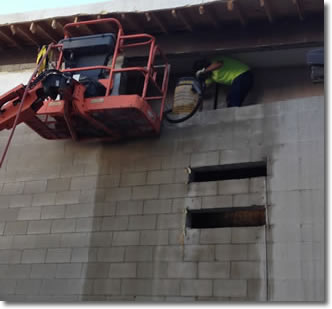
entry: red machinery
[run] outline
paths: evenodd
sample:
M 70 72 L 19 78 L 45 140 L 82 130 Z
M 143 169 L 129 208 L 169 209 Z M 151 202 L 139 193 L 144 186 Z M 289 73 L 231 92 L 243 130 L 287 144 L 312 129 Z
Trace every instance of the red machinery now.
M 114 141 L 127 138 L 154 135 L 158 135 L 163 117 L 164 107 L 168 83 L 169 67 L 167 60 L 151 35 L 143 34 L 125 35 L 121 25 L 118 20 L 110 18 L 66 24 L 64 28 L 64 39 L 57 44 L 50 44 L 44 56 L 26 86 L 22 84 L 11 90 L 0 97 L 0 130 L 13 128 L 12 135 L 17 124 L 23 122 L 45 139 L 60 139 L 71 138 L 78 141 L 96 139 L 106 141 Z M 125 50 L 137 47 L 148 47 L 148 59 L 145 67 L 129 67 L 117 65 Z M 87 25 L 101 26 L 107 23 L 117 30 L 116 33 L 107 33 L 84 36 L 73 36 L 76 27 Z M 57 58 L 55 69 L 46 70 L 39 74 L 41 64 L 50 56 L 52 51 Z M 11 135 L 6 148 L 5 153 L 11 139 Z M 130 81 L 134 74 L 136 77 Z

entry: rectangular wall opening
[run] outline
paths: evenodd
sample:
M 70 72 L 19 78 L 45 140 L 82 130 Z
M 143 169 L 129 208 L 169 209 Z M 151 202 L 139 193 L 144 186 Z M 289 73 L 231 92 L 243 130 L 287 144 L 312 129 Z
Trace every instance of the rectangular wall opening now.
M 238 179 L 267 176 L 267 165 L 265 161 L 259 161 L 257 162 L 252 162 L 232 164 L 219 165 L 200 167 L 190 167 L 187 169 L 189 176 L 188 183 L 195 182 L 203 182 L 223 180 Z
M 213 228 L 232 227 L 241 227 L 262 226 L 266 224 L 265 211 L 265 206 L 251 206 L 249 207 L 223 208 L 215 208 L 195 210 L 187 210 L 186 227 L 190 228 L 201 229 Z

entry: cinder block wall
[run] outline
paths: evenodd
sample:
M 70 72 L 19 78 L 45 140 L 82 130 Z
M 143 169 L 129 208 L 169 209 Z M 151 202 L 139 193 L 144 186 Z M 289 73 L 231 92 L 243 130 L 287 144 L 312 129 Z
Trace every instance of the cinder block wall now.
M 0 299 L 10 301 L 74 301 L 83 300 L 192 301 L 196 300 L 237 301 L 324 301 L 324 97 L 319 96 L 245 107 L 202 112 L 191 120 L 176 127 L 165 125 L 160 138 L 133 141 L 117 144 L 93 143 L 82 144 L 69 141 L 45 141 L 24 125 L 18 127 L 5 164 L 0 171 Z M 203 229 L 190 229 L 185 227 L 186 209 L 247 206 L 254 204 L 264 205 L 267 196 L 269 226 L 261 227 Z M 187 184 L 186 167 L 262 160 L 267 158 L 269 175 L 265 186 L 265 178 L 259 178 Z M 1 147 L 5 144 L 9 132 L 0 132 Z

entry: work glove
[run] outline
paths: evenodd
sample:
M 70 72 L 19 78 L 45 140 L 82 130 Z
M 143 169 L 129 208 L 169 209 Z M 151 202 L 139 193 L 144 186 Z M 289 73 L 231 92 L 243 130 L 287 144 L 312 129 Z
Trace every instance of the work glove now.
M 204 74 L 206 70 L 207 69 L 203 68 L 199 70 L 195 73 L 195 77 L 198 79 L 200 79 L 201 75 L 205 75 Z

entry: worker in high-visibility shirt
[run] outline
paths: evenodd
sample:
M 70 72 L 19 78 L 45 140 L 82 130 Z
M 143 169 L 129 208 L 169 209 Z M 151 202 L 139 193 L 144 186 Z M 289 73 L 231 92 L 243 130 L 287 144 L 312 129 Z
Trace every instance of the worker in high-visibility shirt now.
M 241 106 L 243 102 L 253 85 L 253 75 L 249 67 L 237 60 L 224 56 L 220 56 L 215 58 L 211 61 L 207 59 L 201 59 L 195 62 L 193 67 L 196 77 L 201 80 L 205 80 L 205 84 L 208 86 L 214 82 L 225 85 L 230 87 L 229 91 L 226 98 L 228 107 Z

